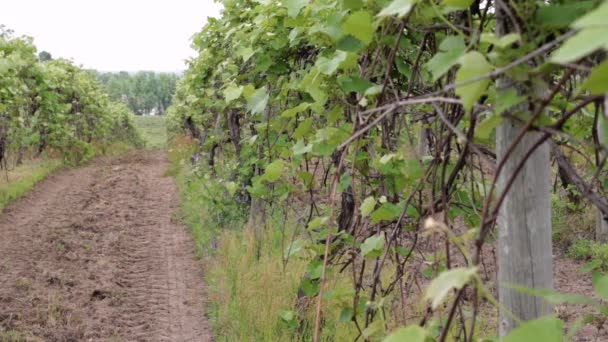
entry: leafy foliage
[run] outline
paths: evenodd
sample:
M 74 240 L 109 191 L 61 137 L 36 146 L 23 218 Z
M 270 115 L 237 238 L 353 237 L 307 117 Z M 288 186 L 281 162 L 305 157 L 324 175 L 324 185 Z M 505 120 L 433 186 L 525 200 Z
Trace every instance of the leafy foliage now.
M 10 31 L 1 31 L 0 36 L 0 165 L 6 167 L 10 156 L 18 164 L 23 161 L 23 156 L 28 152 L 38 155 L 46 151 L 60 151 L 69 162 L 78 162 L 90 158 L 94 153 L 94 144 L 106 145 L 114 141 L 139 142 L 139 138 L 133 126 L 132 115 L 127 107 L 110 101 L 95 77 L 66 60 L 46 58 L 44 62 L 38 60 L 35 47 L 29 37 L 13 37 Z
M 480 298 L 492 299 L 476 275 L 481 249 L 494 225 L 501 202 L 492 173 L 498 172 L 491 138 L 499 124 L 510 123 L 541 134 L 544 140 L 581 151 L 589 161 L 607 151 L 593 126 L 603 115 L 601 90 L 606 88 L 602 51 L 608 46 L 598 32 L 606 25 L 596 20 L 606 7 L 595 0 L 583 6 L 574 1 L 507 1 L 508 16 L 492 2 L 465 0 L 434 1 L 292 0 L 280 2 L 261 0 L 224 0 L 222 16 L 209 22 L 192 40 L 199 56 L 191 61 L 168 111 L 169 131 L 175 136 L 186 133 L 197 141 L 195 156 L 206 158 L 206 164 L 198 163 L 200 177 L 221 184 L 235 204 L 248 212 L 247 231 L 254 237 L 259 259 L 264 261 L 265 234 L 275 229 L 277 212 L 293 225 L 293 237 L 281 231 L 282 258 L 303 258 L 309 265 L 307 274 L 302 274 L 301 296 L 311 302 L 301 312 L 289 307 L 275 314 L 300 338 L 332 337 L 336 329 L 323 314 L 338 307 L 340 322 L 369 340 L 387 336 L 429 338 L 464 340 L 478 333 L 468 313 L 477 311 Z M 420 270 L 428 278 L 435 278 L 427 290 L 422 330 L 411 327 L 389 334 L 399 321 L 391 310 L 400 305 L 399 283 L 412 282 L 411 270 Z M 605 189 L 592 182 L 606 174 L 600 157 L 581 178 L 601 194 Z M 349 290 L 341 300 L 324 301 L 327 291 L 333 294 L 343 272 L 349 275 Z M 418 243 L 430 235 L 445 242 L 445 251 L 430 251 Z M 449 307 L 448 320 L 436 333 L 430 327 L 433 315 L 443 318 L 442 302 Z M 464 293 L 470 286 L 478 300 L 465 302 L 472 310 L 462 310 Z M 462 252 L 462 261 L 471 267 L 457 267 L 450 258 L 454 250 Z M 442 217 L 425 228 L 424 218 Z M 467 227 L 454 228 L 457 222 L 465 222 Z M 294 245 L 298 252 L 284 251 Z M 293 320 L 301 322 L 295 330 Z
M 170 105 L 175 91 L 179 76 L 173 73 L 158 73 L 146 71 L 141 71 L 134 73 L 125 72 L 111 73 L 104 73 L 96 72 L 97 77 L 104 86 L 111 99 L 118 102 L 123 102 L 128 105 L 131 111 L 139 115 L 146 115 L 154 111 L 158 114 L 162 115 Z

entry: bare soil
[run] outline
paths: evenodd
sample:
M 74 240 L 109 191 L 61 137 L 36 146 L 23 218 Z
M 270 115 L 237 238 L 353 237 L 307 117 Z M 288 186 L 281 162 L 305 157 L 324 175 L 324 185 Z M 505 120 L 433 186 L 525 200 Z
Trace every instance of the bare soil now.
M 608 321 L 595 309 L 588 306 L 569 304 L 561 304 L 555 306 L 554 312 L 564 321 L 567 330 L 573 326 L 577 320 L 585 320 L 571 340 L 578 342 L 601 342 L 608 341 Z M 557 292 L 568 294 L 575 294 L 600 300 L 593 287 L 591 274 L 582 272 L 585 263 L 566 257 L 560 248 L 554 247 L 554 287 Z M 498 298 L 497 287 L 497 269 L 495 244 L 487 243 L 483 250 L 479 272 L 482 279 L 494 297 Z M 498 318 L 498 310 L 495 306 L 484 300 L 481 304 L 480 314 L 482 317 L 479 328 L 484 332 L 484 336 L 497 334 L 496 330 Z M 425 239 L 424 243 L 419 248 L 422 252 L 418 257 L 420 265 L 424 263 L 424 255 L 432 255 L 434 250 L 438 253 L 445 253 L 444 245 L 445 239 L 437 234 Z M 431 281 L 419 272 L 415 272 L 414 285 L 407 289 L 405 293 L 406 297 L 422 298 L 425 289 Z M 461 253 L 452 246 L 450 251 L 452 267 L 462 267 L 466 265 Z M 463 235 L 466 229 L 462 223 L 457 223 L 454 228 L 458 235 Z M 416 322 L 420 320 L 422 313 L 413 313 L 407 320 Z M 472 300 L 472 291 L 465 293 L 465 300 Z M 468 250 L 473 250 L 471 245 Z M 447 311 L 447 305 L 443 308 Z
M 193 246 L 185 227 L 176 220 L 178 201 L 175 184 L 171 178 L 164 175 L 169 165 L 164 152 L 139 151 L 115 158 L 100 158 L 83 168 L 60 171 L 38 184 L 32 192 L 8 207 L 0 216 L 0 341 L 14 335 L 28 341 L 212 341 L 211 333 L 204 315 L 204 287 L 200 264 L 196 259 Z

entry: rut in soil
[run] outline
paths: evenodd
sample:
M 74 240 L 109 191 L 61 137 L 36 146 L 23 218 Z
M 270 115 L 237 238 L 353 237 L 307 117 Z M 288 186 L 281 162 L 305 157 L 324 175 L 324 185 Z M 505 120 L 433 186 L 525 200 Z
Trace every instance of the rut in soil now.
M 211 334 L 203 313 L 204 286 L 199 262 L 195 259 L 194 248 L 184 226 L 177 222 L 178 199 L 173 179 L 164 175 L 169 165 L 165 153 L 137 151 L 117 158 L 100 158 L 86 167 L 61 171 L 37 185 L 33 191 L 7 208 L 0 218 L 0 333 L 10 331 L 34 341 L 211 341 Z

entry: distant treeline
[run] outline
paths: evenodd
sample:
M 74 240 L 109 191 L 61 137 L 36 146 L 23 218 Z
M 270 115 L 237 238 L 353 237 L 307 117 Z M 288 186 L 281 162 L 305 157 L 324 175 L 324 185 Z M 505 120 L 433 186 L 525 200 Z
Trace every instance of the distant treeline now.
M 166 109 L 171 105 L 171 101 L 176 87 L 176 83 L 179 77 L 176 73 L 159 73 L 147 71 L 142 71 L 135 73 L 124 72 L 112 73 L 96 73 L 99 79 L 106 87 L 108 93 L 112 99 L 122 101 L 128 105 L 132 111 L 139 115 L 147 115 L 152 114 L 159 115 L 163 115 Z

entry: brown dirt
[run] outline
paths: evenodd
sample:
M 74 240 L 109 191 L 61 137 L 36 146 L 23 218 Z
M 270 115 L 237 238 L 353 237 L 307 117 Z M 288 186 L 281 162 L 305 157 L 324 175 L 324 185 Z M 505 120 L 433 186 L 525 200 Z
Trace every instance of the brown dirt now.
M 174 220 L 178 202 L 174 181 L 164 175 L 169 164 L 163 152 L 134 152 L 117 158 L 100 158 L 84 168 L 61 171 L 39 183 L 33 191 L 7 208 L 0 218 L 0 340 L 8 339 L 8 330 L 29 341 L 212 341 L 203 309 L 204 288 L 200 265 L 195 258 L 193 245 L 184 227 Z
M 555 306 L 555 312 L 559 318 L 563 320 L 567 329 L 573 326 L 578 319 L 586 319 L 571 341 L 580 342 L 592 342 L 608 341 L 608 323 L 596 309 L 581 305 L 567 304 L 561 304 Z M 573 260 L 564 255 L 563 251 L 554 247 L 554 286 L 556 291 L 565 294 L 576 294 L 599 300 L 592 285 L 592 278 L 590 274 L 581 272 L 585 263 Z M 495 245 L 488 242 L 484 247 L 479 273 L 482 279 L 494 296 L 498 298 L 496 287 L 496 276 L 497 270 Z M 497 334 L 496 330 L 498 312 L 496 307 L 486 301 L 481 302 L 482 330 L 491 336 Z M 430 255 L 434 251 L 444 253 L 444 237 L 433 235 L 425 240 L 419 249 L 423 251 L 419 257 L 420 264 L 424 262 L 422 255 Z M 411 287 L 411 292 L 406 292 L 406 296 L 421 297 L 430 280 L 416 271 L 415 282 L 418 286 Z M 452 245 L 450 253 L 453 267 L 460 267 L 465 266 L 464 258 Z M 465 229 L 463 223 L 457 223 L 454 228 L 458 235 L 464 234 Z M 408 317 L 408 321 L 419 321 L 422 313 L 416 313 Z M 470 300 L 472 293 L 465 293 L 465 299 Z M 471 245 L 469 250 L 473 250 Z

